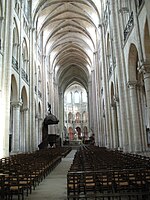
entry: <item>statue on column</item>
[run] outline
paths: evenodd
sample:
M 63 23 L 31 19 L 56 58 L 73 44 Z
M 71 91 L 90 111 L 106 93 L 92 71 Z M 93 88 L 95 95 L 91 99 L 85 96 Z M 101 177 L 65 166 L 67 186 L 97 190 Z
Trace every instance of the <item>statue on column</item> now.
M 51 114 L 51 105 L 48 101 L 48 113 Z

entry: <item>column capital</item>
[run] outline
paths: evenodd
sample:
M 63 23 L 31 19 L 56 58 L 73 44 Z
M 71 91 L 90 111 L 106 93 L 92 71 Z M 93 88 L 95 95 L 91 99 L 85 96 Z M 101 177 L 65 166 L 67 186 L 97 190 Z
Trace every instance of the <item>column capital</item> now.
M 93 53 L 95 56 L 97 54 L 97 50 L 96 49 Z
M 105 26 L 104 22 L 102 22 L 98 24 L 98 28 L 103 28 Z
M 43 121 L 43 118 L 40 116 L 38 119 L 41 121 Z
M 116 104 L 117 103 L 113 102 L 110 104 L 112 106 L 110 107 L 114 109 L 116 106 Z
M 24 59 L 24 62 L 29 62 L 29 59 Z
M 36 113 L 35 116 L 35 118 L 39 120 L 43 120 L 43 119 L 40 114 Z
M 32 32 L 36 31 L 36 28 L 34 27 L 30 27 Z
M 46 54 L 42 54 L 42 56 L 45 60 L 46 56 L 47 58 Z
M 119 13 L 123 14 L 124 13 L 129 13 L 129 8 L 127 7 L 121 7 L 123 8 L 119 9 Z
M 127 83 L 127 87 L 131 89 L 140 88 L 144 86 L 140 83 L 136 81 L 128 81 Z
M 114 95 L 113 98 L 113 99 L 115 103 L 118 102 L 119 102 L 119 96 L 118 95 Z
M 18 101 L 12 101 L 10 102 L 12 106 L 18 108 L 16 107 L 21 107 L 23 103 L 24 102 Z
M 38 113 L 36 113 L 35 116 L 36 119 L 38 119 Z
M 140 73 L 144 73 L 144 74 L 146 73 L 150 73 L 150 61 L 144 61 L 140 63 L 139 62 L 139 66 L 138 69 Z
M 21 112 L 25 112 L 29 111 L 29 108 L 25 108 L 21 109 Z
M 127 83 L 127 87 L 130 88 L 136 88 L 137 86 L 137 81 L 128 81 Z

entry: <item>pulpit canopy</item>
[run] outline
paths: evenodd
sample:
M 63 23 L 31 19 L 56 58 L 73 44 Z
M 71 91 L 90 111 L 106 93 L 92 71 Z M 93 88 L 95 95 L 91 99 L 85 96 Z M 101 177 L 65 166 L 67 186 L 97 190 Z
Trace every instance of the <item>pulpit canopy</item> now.
M 44 120 L 44 124 L 47 125 L 49 125 L 58 124 L 59 120 L 56 118 L 57 117 L 52 114 L 50 114 L 46 116 Z
M 49 125 L 58 124 L 59 121 L 56 116 L 54 116 L 51 112 L 51 104 L 48 103 L 48 115 L 45 117 L 44 122 L 45 125 Z

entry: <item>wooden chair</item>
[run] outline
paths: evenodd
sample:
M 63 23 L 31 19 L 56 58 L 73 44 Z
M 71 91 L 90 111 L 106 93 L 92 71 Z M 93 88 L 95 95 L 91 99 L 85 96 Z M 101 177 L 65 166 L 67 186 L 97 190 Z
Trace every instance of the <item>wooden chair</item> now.
M 19 176 L 14 173 L 12 173 L 7 176 L 5 176 L 5 185 L 4 185 L 7 198 L 8 199 L 13 199 L 14 194 L 16 196 L 17 194 L 18 200 L 22 199 L 23 200 L 24 198 L 24 189 L 22 185 L 20 184 L 19 180 Z
M 80 175 L 79 173 L 71 173 L 71 172 L 67 174 L 67 193 L 68 199 L 71 198 L 77 198 L 79 197 L 80 189 L 79 187 Z
M 2 174 L 0 174 L 0 199 L 4 199 L 6 194 L 5 193 L 4 184 L 5 180 L 5 176 Z

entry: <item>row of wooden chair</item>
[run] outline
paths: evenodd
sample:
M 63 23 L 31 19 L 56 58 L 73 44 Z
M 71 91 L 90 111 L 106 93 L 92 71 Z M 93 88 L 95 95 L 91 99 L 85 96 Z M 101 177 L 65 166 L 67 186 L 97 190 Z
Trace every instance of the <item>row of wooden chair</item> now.
M 120 169 L 125 168 L 123 169 L 142 168 L 149 168 L 150 164 L 150 159 L 146 157 L 137 155 L 135 154 L 124 153 L 120 151 L 115 151 L 104 148 L 97 147 L 93 146 L 89 147 L 85 147 L 81 146 L 83 147 L 76 154 L 72 164 L 70 170 L 75 170 L 77 167 L 77 170 L 94 170 L 111 169 Z
M 23 200 L 25 194 L 27 195 L 31 193 L 33 188 L 34 190 L 38 184 L 39 185 L 40 183 L 54 168 L 60 162 L 64 152 L 69 152 L 69 148 L 63 148 L 57 147 L 59 148 L 54 148 L 38 150 L 34 152 L 30 153 L 24 153 L 13 155 L 9 157 L 4 158 L 0 159 L 0 199 L 13 199 L 13 197 L 17 195 L 18 200 L 21 199 Z
M 68 199 L 110 199 L 114 198 L 119 199 L 141 199 L 146 200 L 150 199 L 150 163 L 149 159 L 141 156 L 137 156 L 133 154 L 126 154 L 120 151 L 116 151 L 104 148 L 93 146 L 92 147 L 82 146 L 77 152 L 74 158 L 73 162 L 67 175 L 67 191 Z
M 105 170 L 107 171 L 89 172 L 91 171 L 85 172 L 69 172 L 67 176 L 68 190 L 68 199 L 78 199 L 83 198 L 81 199 L 94 198 L 108 198 L 118 197 L 118 199 L 125 197 L 129 199 L 134 196 L 134 199 L 138 199 L 140 196 L 144 200 L 149 199 L 150 195 L 149 190 L 150 176 L 150 172 L 146 171 L 141 173 L 136 171 L 137 170 L 133 171 L 132 170 L 124 173 L 123 171 L 110 171 L 112 172 Z M 135 175 L 135 173 L 139 173 L 142 178 L 138 179 Z M 146 173 L 148 177 L 143 177 L 142 174 Z

